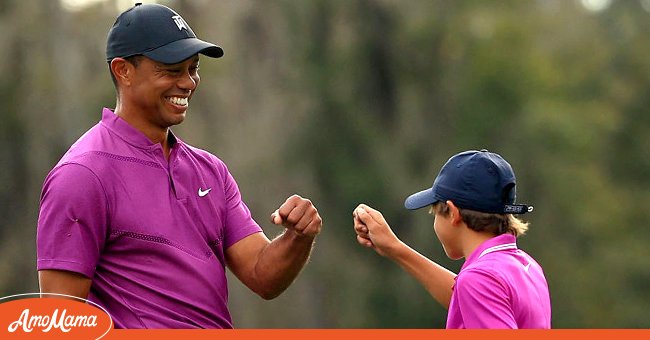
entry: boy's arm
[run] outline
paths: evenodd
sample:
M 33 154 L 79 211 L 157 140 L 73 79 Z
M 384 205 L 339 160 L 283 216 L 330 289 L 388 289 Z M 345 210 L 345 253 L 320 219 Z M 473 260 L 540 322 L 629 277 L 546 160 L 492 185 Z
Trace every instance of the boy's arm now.
M 354 227 L 357 234 L 357 240 L 361 245 L 372 248 L 379 254 L 396 262 L 408 273 L 420 282 L 438 303 L 448 309 L 456 276 L 457 275 L 425 257 L 398 239 L 380 212 L 362 204 L 354 210 Z

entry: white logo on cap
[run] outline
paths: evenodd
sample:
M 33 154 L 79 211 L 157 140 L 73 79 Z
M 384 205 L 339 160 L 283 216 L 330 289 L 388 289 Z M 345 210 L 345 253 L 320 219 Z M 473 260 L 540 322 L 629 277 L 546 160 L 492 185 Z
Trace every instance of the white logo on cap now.
M 177 15 L 176 16 L 172 16 L 172 18 L 177 26 L 179 30 L 186 29 L 187 31 L 187 27 L 184 20 L 181 16 Z

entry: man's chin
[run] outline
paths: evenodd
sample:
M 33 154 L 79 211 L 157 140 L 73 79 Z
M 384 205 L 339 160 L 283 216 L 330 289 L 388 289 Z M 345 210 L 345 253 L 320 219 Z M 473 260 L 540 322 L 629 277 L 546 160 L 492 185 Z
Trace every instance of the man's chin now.
M 170 125 L 168 126 L 172 126 L 180 124 L 185 120 L 186 116 L 186 111 L 182 113 L 175 113 L 171 115 L 167 121 L 167 123 Z

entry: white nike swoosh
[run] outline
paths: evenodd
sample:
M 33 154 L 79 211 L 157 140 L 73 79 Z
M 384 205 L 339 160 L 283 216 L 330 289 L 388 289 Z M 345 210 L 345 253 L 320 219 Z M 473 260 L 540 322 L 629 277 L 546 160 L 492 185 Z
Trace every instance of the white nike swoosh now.
M 530 267 L 531 263 L 528 263 L 528 264 L 524 266 L 524 269 L 527 273 Z
M 211 190 L 211 188 L 209 188 L 204 191 L 200 188 L 199 187 L 198 192 L 199 197 L 203 197 L 207 195 Z

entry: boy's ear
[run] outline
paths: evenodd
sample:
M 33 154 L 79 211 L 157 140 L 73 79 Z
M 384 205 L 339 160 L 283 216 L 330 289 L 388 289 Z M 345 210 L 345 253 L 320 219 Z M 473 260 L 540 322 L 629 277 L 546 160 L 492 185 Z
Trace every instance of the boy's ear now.
M 451 201 L 447 199 L 446 203 L 449 209 L 449 217 L 450 215 L 452 225 L 457 225 L 463 222 L 461 217 L 459 208 Z

